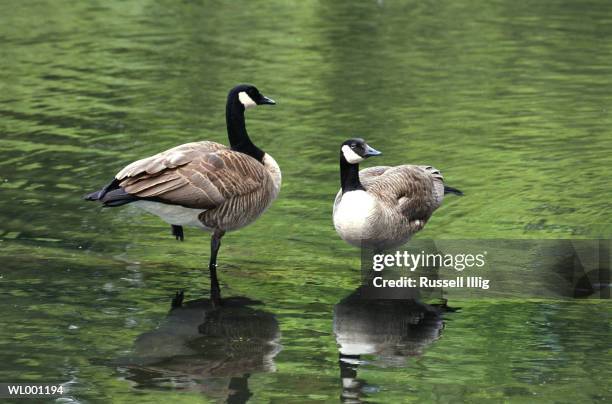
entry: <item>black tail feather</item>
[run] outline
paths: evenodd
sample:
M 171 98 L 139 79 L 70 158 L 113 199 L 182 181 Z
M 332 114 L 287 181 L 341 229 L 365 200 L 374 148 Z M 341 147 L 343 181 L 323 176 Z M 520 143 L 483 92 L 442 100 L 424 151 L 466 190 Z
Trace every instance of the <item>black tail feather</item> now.
M 119 188 L 108 192 L 100 199 L 105 207 L 114 207 L 123 205 L 137 200 L 141 198 L 139 198 L 129 194 L 123 188 Z
M 84 196 L 83 199 L 93 201 L 100 200 L 104 197 L 106 193 L 112 190 L 119 188 L 119 182 L 117 179 L 113 179 L 110 183 L 105 186 L 100 190 L 89 194 Z
M 83 199 L 85 200 L 92 201 L 96 201 L 100 199 L 100 196 L 102 192 L 102 190 L 98 191 L 97 191 L 84 196 Z
M 444 194 L 452 193 L 459 196 L 464 196 L 464 193 L 461 191 L 455 188 L 448 186 L 445 185 L 444 188 Z
M 100 190 L 89 194 L 83 197 L 85 200 L 94 201 L 101 201 L 105 207 L 112 207 L 119 206 L 138 200 L 139 198 L 128 193 L 121 187 L 119 185 L 119 181 L 115 179 L 112 182 Z

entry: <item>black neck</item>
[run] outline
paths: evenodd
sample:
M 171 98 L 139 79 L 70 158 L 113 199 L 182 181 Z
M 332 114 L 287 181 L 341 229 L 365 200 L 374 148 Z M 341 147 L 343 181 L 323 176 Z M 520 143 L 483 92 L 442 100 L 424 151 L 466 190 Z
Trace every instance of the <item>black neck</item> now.
M 340 173 L 342 192 L 343 194 L 350 191 L 359 190 L 365 190 L 361 183 L 359 179 L 359 168 L 358 164 L 351 164 L 345 159 L 344 155 L 341 150 L 340 155 Z
M 229 96 L 226 107 L 226 119 L 228 135 L 229 140 L 232 150 L 247 154 L 259 161 L 262 162 L 265 153 L 263 151 L 253 144 L 249 137 L 246 129 L 244 113 L 245 109 L 243 105 L 236 96 Z

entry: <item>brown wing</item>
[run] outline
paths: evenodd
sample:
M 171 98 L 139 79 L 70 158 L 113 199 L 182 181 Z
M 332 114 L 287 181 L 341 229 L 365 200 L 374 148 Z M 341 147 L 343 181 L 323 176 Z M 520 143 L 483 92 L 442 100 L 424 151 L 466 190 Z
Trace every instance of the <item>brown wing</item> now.
M 394 168 L 390 166 L 374 166 L 376 167 L 371 167 L 363 169 L 359 171 L 359 175 L 360 181 L 366 190 L 369 185 L 375 181 L 379 177 L 384 174 L 388 170 Z
M 440 204 L 443 191 L 442 177 L 438 171 L 432 167 L 426 166 L 403 165 L 389 168 L 378 175 L 369 176 L 369 183 L 363 185 L 367 190 L 379 196 L 383 201 L 397 207 L 401 212 L 412 220 L 427 220 Z
M 117 175 L 121 185 L 128 194 L 143 198 L 154 198 L 162 202 L 193 208 L 210 209 L 217 207 L 230 198 L 249 193 L 260 187 L 266 174 L 262 164 L 248 155 L 233 151 L 225 146 L 212 142 L 199 142 L 186 144 L 129 165 Z
M 174 168 L 188 163 L 201 154 L 229 148 L 219 143 L 205 141 L 183 144 L 152 156 L 136 161 L 128 165 L 115 175 L 116 180 L 122 180 L 129 177 L 135 177 L 146 174 L 156 174 L 168 168 Z

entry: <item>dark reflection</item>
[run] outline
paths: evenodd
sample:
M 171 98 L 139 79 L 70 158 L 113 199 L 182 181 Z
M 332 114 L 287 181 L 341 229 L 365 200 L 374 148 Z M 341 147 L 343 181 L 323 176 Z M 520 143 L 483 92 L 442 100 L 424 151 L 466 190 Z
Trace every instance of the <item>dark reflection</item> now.
M 549 245 L 545 245 L 536 257 L 537 262 L 546 270 L 542 272 L 546 287 L 553 291 L 558 295 L 566 297 L 583 298 L 610 298 L 610 242 L 606 240 L 556 240 Z
M 362 355 L 374 355 L 376 364 L 384 367 L 404 365 L 408 357 L 421 355 L 427 347 L 440 337 L 444 326 L 443 313 L 456 310 L 447 306 L 446 302 L 439 304 L 426 304 L 412 298 L 400 299 L 372 299 L 363 286 L 339 302 L 334 309 L 334 333 L 339 349 L 339 361 L 342 390 L 341 401 L 351 403 L 360 403 L 367 392 L 376 390 L 375 386 L 368 386 L 366 382 L 357 377 L 358 368 L 362 361 Z
M 268 312 L 250 307 L 261 303 L 242 297 L 227 298 L 222 307 L 213 308 L 208 299 L 204 299 L 182 303 L 182 295 L 177 295 L 173 302 L 173 307 L 166 318 L 157 329 L 140 335 L 135 342 L 132 356 L 122 364 L 128 380 L 135 382 L 137 388 L 169 388 L 183 390 L 199 391 L 216 400 L 226 399 L 227 403 L 244 403 L 252 396 L 247 382 L 252 373 L 275 371 L 274 358 L 281 349 L 279 325 L 274 315 Z

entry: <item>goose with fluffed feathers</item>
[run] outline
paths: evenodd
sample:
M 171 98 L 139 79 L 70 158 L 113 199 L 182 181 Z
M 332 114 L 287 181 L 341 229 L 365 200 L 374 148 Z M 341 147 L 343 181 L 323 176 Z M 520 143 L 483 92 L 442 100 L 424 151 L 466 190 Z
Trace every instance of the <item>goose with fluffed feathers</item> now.
M 179 240 L 183 240 L 183 226 L 193 226 L 212 233 L 209 268 L 211 281 L 211 298 L 214 304 L 221 304 L 221 295 L 216 272 L 217 256 L 223 235 L 228 231 L 236 230 L 249 224 L 261 215 L 277 197 L 281 184 L 281 173 L 278 165 L 271 156 L 260 149 L 251 141 L 246 129 L 244 114 L 245 110 L 260 105 L 274 105 L 275 101 L 262 95 L 255 86 L 243 84 L 235 87 L 228 94 L 226 106 L 226 121 L 230 147 L 210 141 L 203 141 L 184 144 L 144 159 L 133 162 L 121 170 L 110 183 L 99 191 L 87 195 L 84 199 L 101 202 L 105 207 L 113 207 L 131 203 L 159 217 L 172 226 L 172 234 Z
M 382 154 L 368 145 L 363 139 L 353 138 L 342 143 L 340 153 L 340 171 L 341 187 L 335 199 L 333 210 L 333 220 L 335 228 L 340 237 L 351 245 L 370 249 L 379 250 L 400 246 L 408 241 L 412 235 L 421 230 L 442 202 L 446 193 L 464 195 L 461 191 L 445 185 L 441 172 L 430 166 L 409 165 L 372 167 L 359 171 L 359 163 L 370 157 Z

